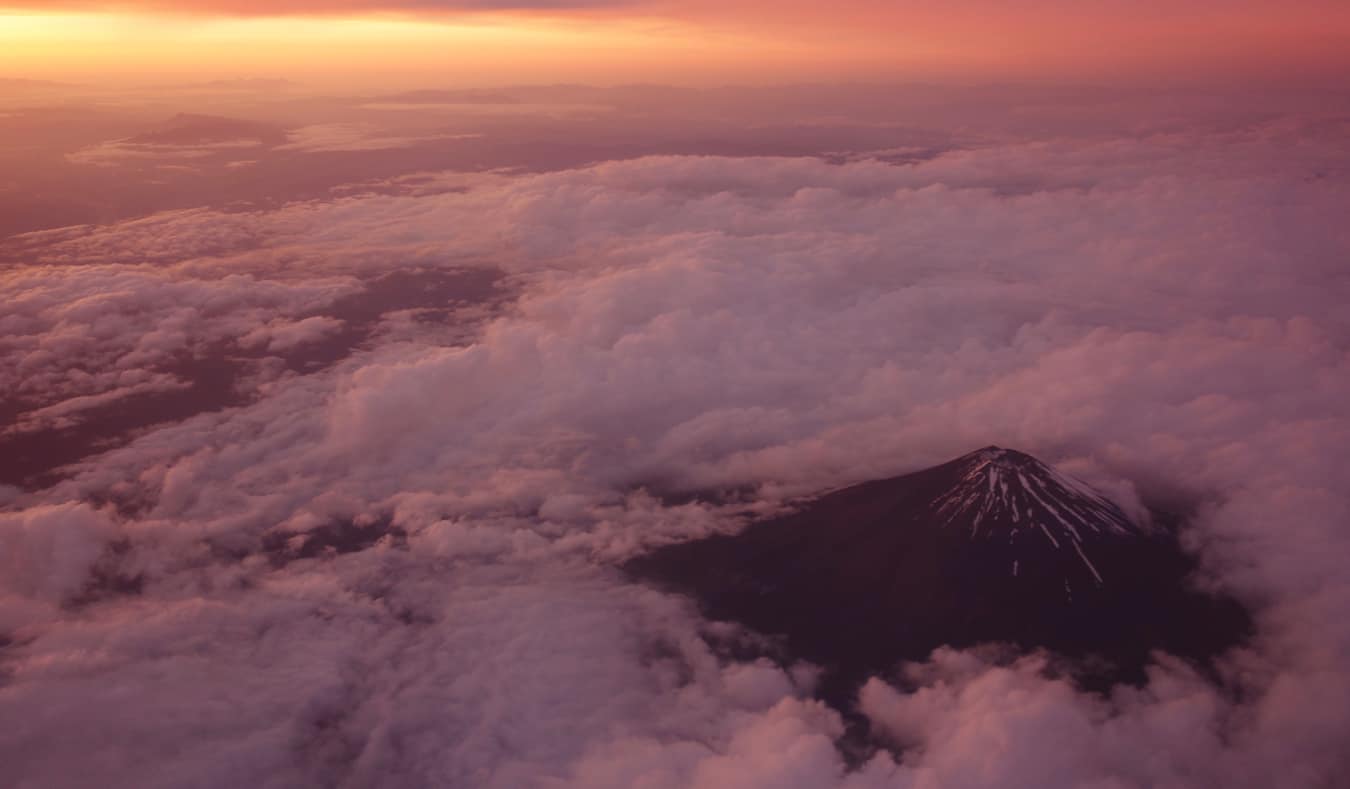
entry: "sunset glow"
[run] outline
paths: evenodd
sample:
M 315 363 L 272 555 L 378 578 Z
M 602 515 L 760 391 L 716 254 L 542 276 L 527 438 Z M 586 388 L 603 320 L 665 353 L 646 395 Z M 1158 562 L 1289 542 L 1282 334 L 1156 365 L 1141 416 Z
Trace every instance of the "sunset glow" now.
M 978 2 L 954 11 L 925 2 L 820 4 L 808 3 L 619 3 L 592 7 L 488 8 L 489 3 L 439 6 L 373 2 L 365 3 L 135 3 L 50 10 L 0 9 L 0 70 L 52 78 L 146 78 L 167 70 L 194 75 L 306 74 L 321 80 L 366 80 L 394 74 L 478 84 L 545 80 L 710 82 L 927 77 L 1051 79 L 1073 73 L 1088 77 L 1210 80 L 1225 74 L 1327 73 L 1350 63 L 1344 44 L 1350 31 L 1350 12 L 1343 3 L 1316 2 L 1278 11 L 1250 2 L 1177 8 L 1173 4 L 1072 3 L 1044 0 L 1023 4 Z
M 338 80 L 360 84 L 394 75 L 436 79 L 438 83 L 479 84 L 528 80 L 551 73 L 569 79 L 614 77 L 619 64 L 641 58 L 643 65 L 629 72 L 633 77 L 685 73 L 706 79 L 716 69 L 738 65 L 751 49 L 771 65 L 782 62 L 788 50 L 784 45 L 750 39 L 728 32 L 708 36 L 685 24 L 654 20 L 582 20 L 478 15 L 467 19 L 422 19 L 400 16 L 334 17 L 230 17 L 63 13 L 0 16 L 0 67 L 11 72 L 70 78 L 150 78 L 171 71 L 189 77 L 294 74 L 324 82 Z M 750 75 L 760 67 L 746 62 Z

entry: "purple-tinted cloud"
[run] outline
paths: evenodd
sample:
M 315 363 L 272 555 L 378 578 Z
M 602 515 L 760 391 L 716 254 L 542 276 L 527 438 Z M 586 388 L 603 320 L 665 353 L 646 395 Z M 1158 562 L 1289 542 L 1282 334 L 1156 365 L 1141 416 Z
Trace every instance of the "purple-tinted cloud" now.
M 34 257 L 57 264 L 20 270 L 9 313 L 24 374 L 10 383 L 56 404 L 120 390 L 123 381 L 78 375 L 71 357 L 149 371 L 158 347 L 231 337 L 251 348 L 319 342 L 343 325 L 311 314 L 394 265 L 501 268 L 519 290 L 509 306 L 479 310 L 470 331 L 391 308 L 361 349 L 316 374 L 265 376 L 252 402 L 164 426 L 74 468 L 67 479 L 39 491 L 9 491 L 0 536 L 24 569 L 0 588 L 5 670 L 0 709 L 28 725 L 0 732 L 0 774 L 15 784 L 70 783 L 95 770 L 108 785 L 795 786 L 1321 786 L 1344 779 L 1350 651 L 1346 476 L 1350 463 L 1350 324 L 1343 316 L 1350 235 L 1338 218 L 1348 200 L 1343 127 L 1292 120 L 1219 130 L 974 146 L 903 167 L 861 155 L 833 164 L 810 158 L 653 157 L 542 174 L 438 175 L 437 186 L 245 213 L 188 212 L 31 238 Z M 810 699 L 811 667 L 727 661 L 708 644 L 752 636 L 700 620 L 684 601 L 622 583 L 609 566 L 647 545 L 728 528 L 795 495 L 928 464 L 991 442 L 1042 454 L 1131 502 L 1185 502 L 1208 577 L 1256 607 L 1259 636 L 1220 667 L 1234 694 L 1161 655 L 1147 686 L 1098 699 L 1046 675 L 1039 655 L 999 662 L 983 652 L 946 652 L 865 686 L 860 708 L 897 747 L 851 770 L 833 746 L 843 721 Z M 337 523 L 390 530 L 361 551 L 276 552 Z M 661 496 L 713 488 L 754 490 L 726 503 L 673 503 Z

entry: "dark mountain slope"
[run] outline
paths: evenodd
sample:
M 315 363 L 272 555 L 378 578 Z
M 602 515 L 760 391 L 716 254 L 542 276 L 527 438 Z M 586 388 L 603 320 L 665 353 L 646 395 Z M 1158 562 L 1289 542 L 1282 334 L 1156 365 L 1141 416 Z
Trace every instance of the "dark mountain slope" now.
M 900 477 L 864 483 L 823 496 L 792 515 L 751 525 L 744 532 L 664 547 L 625 565 L 630 574 L 691 595 L 710 618 L 738 621 L 760 632 L 782 636 L 791 654 L 827 668 L 821 694 L 838 706 L 848 706 L 858 682 L 903 660 L 923 659 L 937 646 L 1005 642 L 1028 648 L 1041 647 L 1085 660 L 1081 681 L 1099 689 L 1118 681 L 1140 681 L 1151 650 L 1160 649 L 1201 662 L 1244 637 L 1250 626 L 1248 615 L 1233 602 L 1200 594 L 1187 581 L 1195 565 L 1170 530 L 1138 526 L 1102 494 L 1025 454 L 991 446 L 936 467 Z

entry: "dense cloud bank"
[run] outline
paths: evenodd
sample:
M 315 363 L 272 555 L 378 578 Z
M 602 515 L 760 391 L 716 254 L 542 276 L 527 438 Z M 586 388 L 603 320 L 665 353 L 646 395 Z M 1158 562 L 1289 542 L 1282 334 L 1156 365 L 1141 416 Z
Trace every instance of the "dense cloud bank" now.
M 1350 290 L 1346 124 L 1284 120 L 1231 130 L 974 147 L 903 167 L 872 159 L 650 158 L 540 175 L 443 175 L 371 194 L 256 213 L 180 212 L 113 226 L 48 232 L 18 240 L 34 265 L 5 273 L 5 395 L 25 402 L 9 430 L 41 430 L 80 411 L 81 398 L 140 397 L 139 387 L 165 385 L 160 356 L 181 348 L 246 350 L 263 359 L 344 330 L 332 305 L 394 269 L 503 271 L 516 298 L 440 314 L 392 307 L 342 361 L 307 372 L 258 366 L 243 404 L 160 426 L 74 466 L 52 487 L 4 492 L 0 563 L 1 704 L 0 775 L 10 785 L 259 786 L 1335 786 L 1350 777 L 1342 745 L 1350 735 L 1350 486 Z M 715 647 L 753 636 L 699 620 L 685 602 L 623 583 L 611 566 L 644 546 L 724 529 L 801 494 L 934 463 L 990 442 L 1025 449 L 1095 482 L 1136 512 L 1147 502 L 1186 512 L 1207 576 L 1257 608 L 1259 636 L 1222 663 L 1222 686 L 1161 655 L 1148 686 L 1091 698 L 1044 671 L 1045 657 L 946 652 L 865 686 L 859 707 L 896 747 L 850 769 L 834 747 L 840 716 L 810 699 L 811 667 L 737 662 Z M 680 495 L 715 489 L 742 492 L 715 500 Z

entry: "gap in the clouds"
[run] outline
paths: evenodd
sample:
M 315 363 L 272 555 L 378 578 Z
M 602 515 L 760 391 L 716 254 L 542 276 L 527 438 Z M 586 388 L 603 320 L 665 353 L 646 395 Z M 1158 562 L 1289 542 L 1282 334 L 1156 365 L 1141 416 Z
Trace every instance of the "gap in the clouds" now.
M 206 540 L 202 544 L 211 560 L 226 565 L 234 565 L 252 557 L 261 556 L 273 570 L 279 570 L 293 563 L 308 560 L 322 561 L 360 552 L 379 546 L 401 550 L 407 550 L 407 531 L 396 525 L 391 514 L 334 519 L 308 530 L 272 530 L 263 535 L 260 540 Z M 73 611 L 113 599 L 139 596 L 144 593 L 148 577 L 142 569 L 129 570 L 127 561 L 137 546 L 129 539 L 118 539 L 107 544 L 91 567 L 83 586 L 75 593 L 62 601 L 63 608 Z M 411 615 L 405 612 L 398 617 L 409 625 Z
M 686 486 L 672 480 L 645 479 L 620 486 L 620 493 L 627 495 L 641 492 L 652 497 L 664 507 L 676 507 L 688 505 L 707 505 L 717 507 L 732 507 L 757 503 L 760 499 L 760 487 L 754 484 L 746 484 L 724 487 Z
M 406 546 L 407 532 L 394 524 L 392 516 L 382 515 L 365 519 L 343 519 L 327 523 L 305 532 L 275 531 L 269 533 L 263 538 L 262 549 L 274 566 L 282 566 L 293 561 L 354 553 L 369 549 L 386 538 L 392 547 Z
M 380 329 L 382 319 L 393 312 L 408 312 L 415 322 L 431 326 L 454 326 L 459 310 L 498 308 L 512 296 L 501 271 L 494 269 L 407 268 L 390 271 L 367 280 L 362 290 L 323 308 L 296 316 L 300 320 L 319 318 L 336 322 L 337 329 L 315 339 L 290 346 L 247 348 L 228 341 L 194 347 L 178 355 L 171 363 L 151 368 L 149 372 L 168 375 L 180 385 L 163 390 L 138 393 L 85 409 L 70 423 L 44 429 L 0 434 L 0 483 L 37 491 L 63 479 L 66 467 L 103 452 L 122 446 L 149 431 L 199 415 L 247 404 L 258 396 L 250 387 L 250 378 L 277 366 L 288 374 L 308 375 L 324 371 L 371 342 Z M 0 420 L 16 425 L 25 413 L 57 404 L 48 402 L 0 402 Z M 137 503 L 120 503 L 119 508 L 139 509 Z M 471 336 L 473 326 L 465 325 L 464 333 Z
M 133 546 L 130 540 L 120 539 L 109 543 L 91 569 L 84 585 L 77 595 L 64 601 L 66 609 L 76 609 L 113 597 L 139 596 L 143 593 L 146 578 L 143 572 L 124 572 L 122 559 L 132 551 Z
M 233 385 L 244 373 L 246 366 L 241 360 L 227 356 L 222 349 L 204 358 L 185 357 L 155 371 L 169 374 L 186 385 L 175 390 L 152 392 L 117 399 L 110 403 L 85 410 L 76 425 L 0 436 L 0 483 L 33 489 L 45 487 L 62 478 L 59 469 L 84 458 L 123 445 L 153 426 L 181 420 L 202 413 L 218 410 L 243 402 Z M 51 403 L 34 403 L 26 407 L 10 406 L 18 414 L 46 406 Z

